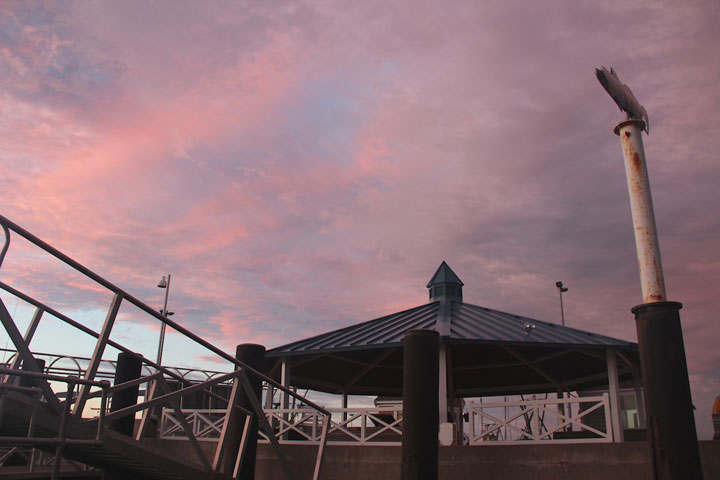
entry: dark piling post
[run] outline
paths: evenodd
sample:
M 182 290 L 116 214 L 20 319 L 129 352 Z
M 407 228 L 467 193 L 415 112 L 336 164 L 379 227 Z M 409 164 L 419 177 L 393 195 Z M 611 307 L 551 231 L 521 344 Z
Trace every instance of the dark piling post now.
M 36 379 L 31 377 L 21 376 L 19 378 L 19 386 L 24 387 L 31 388 L 36 386 Z M 38 373 L 44 373 L 45 368 L 45 360 L 36 358 L 35 360 L 39 368 Z M 31 371 L 24 362 L 21 369 L 25 371 Z
M 437 480 L 438 474 L 439 379 L 439 333 L 433 330 L 417 329 L 406 332 L 404 340 L 403 388 L 403 424 L 402 447 L 402 480 Z
M 636 306 L 631 310 L 635 315 L 642 372 L 644 378 L 648 441 L 651 451 L 654 478 L 658 480 L 697 480 L 703 478 L 695 425 L 679 311 L 682 306 L 679 302 L 657 302 Z
M 243 430 L 247 416 L 242 414 L 232 415 L 232 423 L 228 429 L 227 452 L 224 457 L 224 472 L 232 474 L 237 458 L 238 450 L 241 443 Z M 258 419 L 253 415 L 248 435 L 243 461 L 240 466 L 238 479 L 243 480 L 253 480 L 255 471 L 258 429 Z M 266 350 L 264 346 L 255 344 L 241 344 L 236 347 L 236 359 L 256 370 L 262 371 Z M 248 372 L 247 377 L 259 404 L 262 405 L 262 379 Z M 244 391 L 240 396 L 238 404 L 247 410 L 252 411 L 252 405 Z
M 141 376 L 142 360 L 142 356 L 136 354 L 123 352 L 118 355 L 114 384 L 116 385 L 139 378 Z M 113 393 L 110 412 L 113 412 L 136 404 L 138 398 L 139 386 L 136 385 Z M 132 414 L 109 422 L 108 428 L 122 434 L 129 436 L 133 435 L 135 416 Z

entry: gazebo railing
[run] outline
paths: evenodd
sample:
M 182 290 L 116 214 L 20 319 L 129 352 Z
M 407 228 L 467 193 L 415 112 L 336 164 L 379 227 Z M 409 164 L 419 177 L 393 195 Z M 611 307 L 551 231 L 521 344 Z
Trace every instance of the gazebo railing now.
M 225 409 L 183 409 L 182 414 L 198 440 L 217 440 L 220 438 L 225 418 Z M 183 439 L 184 436 L 183 431 L 182 422 L 179 418 L 176 411 L 171 409 L 163 408 L 162 413 L 159 430 L 159 434 L 161 438 L 170 439 Z
M 469 421 L 470 425 L 469 444 L 473 445 L 533 443 L 609 443 L 613 441 L 609 396 L 606 392 L 601 396 L 552 399 L 536 399 L 486 403 L 474 402 L 468 404 Z
M 331 414 L 327 434 L 327 443 L 337 445 L 400 445 L 402 436 L 402 406 L 397 407 L 339 408 L 327 408 Z M 323 427 L 327 417 L 312 408 L 301 408 L 275 409 L 265 409 L 265 415 L 273 429 L 275 437 L 280 444 L 319 444 L 322 439 Z M 213 441 L 218 439 L 222 426 L 224 411 L 205 409 L 183 409 L 182 413 L 199 440 Z M 160 438 L 169 439 L 182 439 L 182 428 L 176 412 L 171 409 L 163 409 L 160 427 Z M 261 441 L 269 442 L 269 437 L 260 430 Z
M 494 445 L 585 443 L 609 443 L 613 441 L 609 396 L 606 392 L 602 395 L 587 397 L 536 399 L 489 402 L 471 402 L 467 403 L 468 421 L 464 426 L 466 443 L 471 446 Z M 400 445 L 402 440 L 402 405 L 379 407 L 331 408 L 325 409 L 332 414 L 328 417 L 309 407 L 264 410 L 265 415 L 279 444 L 320 444 L 325 419 L 330 418 L 326 442 L 335 445 Z M 182 413 L 198 439 L 208 441 L 217 441 L 222 430 L 223 411 L 206 409 L 183 409 Z M 164 409 L 160 426 L 160 437 L 167 439 L 182 439 L 181 421 L 177 418 L 178 412 L 171 409 Z M 269 441 L 268 436 L 261 430 L 259 441 Z

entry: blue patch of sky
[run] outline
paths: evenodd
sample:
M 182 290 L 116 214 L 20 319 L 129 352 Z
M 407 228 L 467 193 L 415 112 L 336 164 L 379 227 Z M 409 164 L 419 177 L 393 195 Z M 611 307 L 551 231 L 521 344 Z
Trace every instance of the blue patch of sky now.
M 10 47 L 17 45 L 19 36 L 21 35 L 22 31 L 21 27 L 10 17 L 0 18 L 0 45 L 4 45 Z
M 297 142 L 296 132 L 301 132 L 308 142 L 309 153 L 330 154 L 331 160 L 342 163 L 349 163 L 353 157 L 355 135 L 366 119 L 366 111 L 358 99 L 363 96 L 360 88 L 348 83 L 346 78 L 335 77 L 308 84 L 296 94 L 296 101 L 290 104 L 285 110 L 281 127 L 282 133 L 288 133 L 293 142 Z M 322 150 L 330 148 L 328 152 Z

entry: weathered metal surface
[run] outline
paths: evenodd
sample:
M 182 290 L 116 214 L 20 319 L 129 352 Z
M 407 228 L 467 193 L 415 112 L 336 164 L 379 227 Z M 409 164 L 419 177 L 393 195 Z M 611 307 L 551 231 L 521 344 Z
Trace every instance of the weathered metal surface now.
M 635 97 L 630 88 L 626 85 L 622 83 L 613 68 L 609 70 L 602 65 L 601 69 L 596 69 L 596 76 L 603 87 L 613 99 L 621 110 L 627 112 L 627 119 L 644 119 L 643 127 L 649 134 L 649 118 L 646 110 Z
M 268 356 L 283 356 L 287 354 L 300 353 L 311 351 L 331 351 L 335 349 L 367 348 L 368 346 L 393 344 L 400 345 L 405 332 L 410 329 L 421 328 L 432 328 L 435 323 L 438 311 L 438 302 L 424 305 L 366 322 L 361 323 L 313 337 L 288 344 L 268 351 Z
M 561 345 L 596 346 L 614 346 L 631 349 L 636 348 L 634 343 L 534 319 L 460 302 L 448 302 L 450 306 L 449 319 L 441 315 L 444 311 L 439 308 L 441 301 L 429 304 L 292 343 L 269 350 L 267 356 L 274 357 L 290 356 L 312 352 L 317 353 L 394 346 L 400 346 L 405 332 L 410 329 L 419 328 L 433 328 L 441 332 L 446 340 L 451 342 L 502 343 L 519 344 L 536 343 L 545 346 Z M 525 326 L 528 322 L 536 327 L 528 334 Z
M 699 480 L 703 478 L 698 445 L 679 311 L 682 305 L 676 302 L 657 302 L 636 306 L 631 310 L 635 314 L 642 371 L 645 388 L 645 397 L 648 438 L 651 454 L 655 480 Z
M 653 206 L 641 134 L 644 123 L 640 120 L 630 120 L 619 123 L 615 128 L 615 133 L 620 136 L 622 147 L 632 215 L 643 299 L 643 303 L 662 302 L 667 300 Z

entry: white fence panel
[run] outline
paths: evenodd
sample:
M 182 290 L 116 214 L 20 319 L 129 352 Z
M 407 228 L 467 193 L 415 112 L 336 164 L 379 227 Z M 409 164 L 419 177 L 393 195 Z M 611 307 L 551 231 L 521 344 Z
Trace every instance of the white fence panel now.
M 481 403 L 470 403 L 468 407 L 470 427 L 469 445 L 494 444 L 541 443 L 612 443 L 612 431 L 609 398 L 606 393 L 601 396 L 552 399 L 538 399 L 503 402 Z M 597 412 L 602 412 L 602 417 L 598 426 Z

